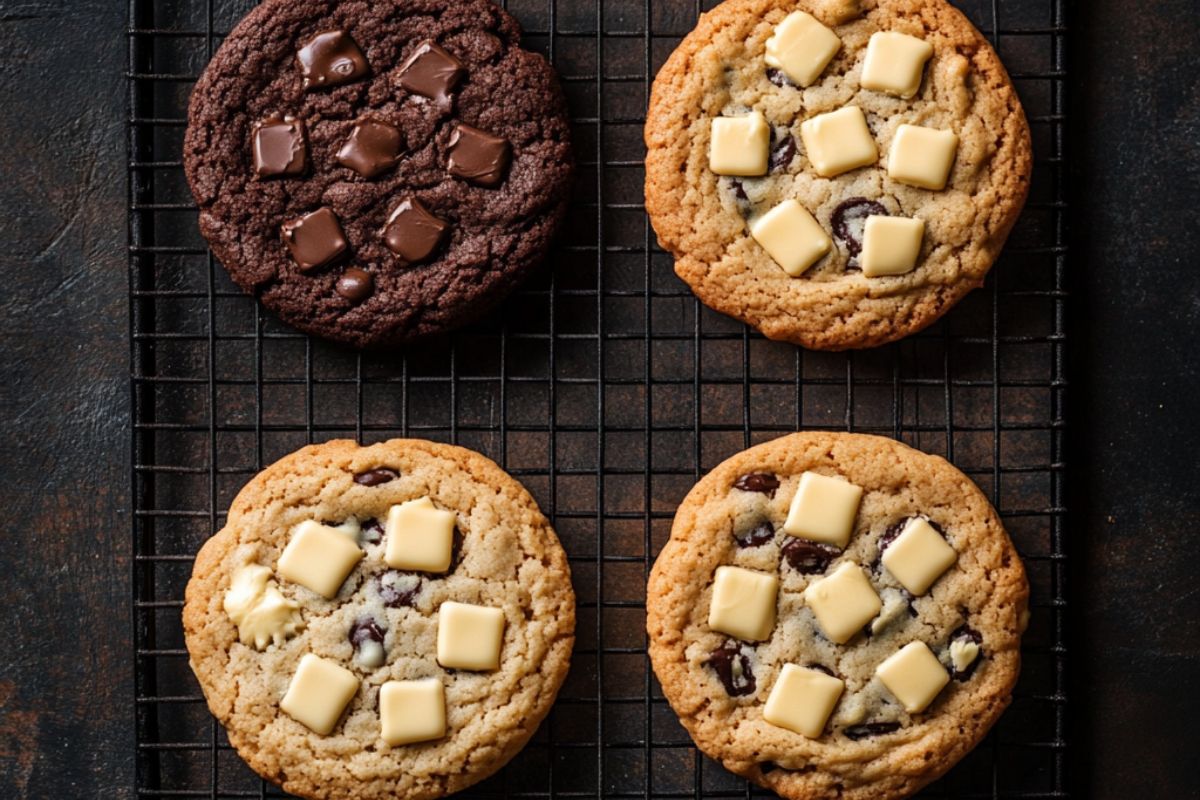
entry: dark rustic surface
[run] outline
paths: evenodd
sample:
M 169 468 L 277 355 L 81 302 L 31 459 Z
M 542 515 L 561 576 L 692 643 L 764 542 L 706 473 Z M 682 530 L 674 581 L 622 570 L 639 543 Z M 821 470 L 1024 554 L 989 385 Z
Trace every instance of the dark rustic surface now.
M 1077 797 L 1197 797 L 1198 778 L 1191 751 L 1200 705 L 1195 688 L 1200 668 L 1200 597 L 1193 576 L 1200 554 L 1196 400 L 1200 392 L 1200 360 L 1193 339 L 1200 326 L 1200 241 L 1195 200 L 1200 190 L 1200 92 L 1194 43 L 1200 39 L 1200 10 L 1192 0 L 1153 0 L 1134 12 L 1117 0 L 1093 0 L 1073 16 L 1072 158 L 1076 174 L 1073 214 L 1071 528 L 1072 572 L 1073 782 Z M 114 0 L 0 0 L 0 230 L 6 243 L 0 261 L 10 289 L 3 294 L 2 490 L 9 523 L 0 566 L 7 583 L 5 648 L 0 660 L 0 797 L 132 797 L 132 697 L 128 611 L 128 441 L 124 185 L 125 7 Z

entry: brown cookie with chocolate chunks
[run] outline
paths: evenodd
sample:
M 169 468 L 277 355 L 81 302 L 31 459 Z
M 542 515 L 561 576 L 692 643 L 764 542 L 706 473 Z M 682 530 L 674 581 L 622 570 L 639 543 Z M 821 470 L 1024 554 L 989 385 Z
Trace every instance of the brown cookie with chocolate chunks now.
M 192 92 L 184 151 L 185 172 L 199 208 L 201 232 L 236 284 L 285 321 L 305 332 L 360 347 L 393 345 L 460 327 L 486 313 L 541 262 L 565 213 L 573 170 L 568 113 L 555 73 L 542 56 L 521 49 L 518 22 L 488 0 L 382 0 L 368 4 L 337 0 L 267 0 L 248 14 L 226 38 Z

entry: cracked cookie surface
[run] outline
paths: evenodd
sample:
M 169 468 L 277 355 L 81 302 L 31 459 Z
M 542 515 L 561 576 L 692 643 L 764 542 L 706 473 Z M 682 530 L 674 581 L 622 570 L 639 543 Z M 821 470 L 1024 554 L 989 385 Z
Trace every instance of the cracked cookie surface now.
M 748 323 L 769 337 L 817 349 L 862 348 L 893 341 L 932 324 L 971 290 L 981 285 L 1017 218 L 1028 191 L 1033 156 L 1028 125 L 1012 84 L 993 48 L 960 12 L 942 0 L 728 0 L 704 15 L 663 66 L 655 80 L 646 121 L 646 206 L 661 245 L 674 255 L 676 272 L 706 305 Z M 887 215 L 922 218 L 927 229 L 916 269 L 905 275 L 868 278 L 854 266 L 860 243 L 838 235 L 838 207 L 852 201 L 878 203 Z M 879 162 L 828 179 L 815 175 L 799 131 L 804 120 L 848 106 L 860 106 L 879 151 Z M 750 235 L 748 223 L 786 198 L 797 199 L 833 238 L 833 250 L 796 279 L 785 273 Z M 798 88 L 764 63 L 765 44 L 788 13 L 806 11 L 838 35 L 842 46 L 812 86 Z M 893 138 L 902 123 L 949 130 L 958 134 L 957 156 L 946 188 L 935 192 L 890 180 L 886 166 Z M 879 30 L 916 35 L 934 47 L 917 94 L 908 100 L 860 86 L 868 40 Z M 710 120 L 760 110 L 771 126 L 771 164 L 765 177 L 740 178 L 716 175 L 709 168 Z
M 340 440 L 306 447 L 273 464 L 251 480 L 232 503 L 226 526 L 200 550 L 187 588 L 183 619 L 190 662 L 212 712 L 226 728 L 230 742 L 256 773 L 305 798 L 435 798 L 464 788 L 495 772 L 525 745 L 549 710 L 567 672 L 574 634 L 574 599 L 566 556 L 549 524 L 525 489 L 489 459 L 463 448 L 417 440 L 394 440 L 368 446 Z M 452 566 L 441 575 L 391 570 L 385 562 L 387 534 L 371 520 L 384 521 L 391 507 L 424 496 L 456 516 Z M 363 555 L 330 600 L 280 576 L 277 563 L 296 528 L 311 519 L 358 534 Z M 478 604 L 503 610 L 504 627 L 499 669 L 479 671 L 451 670 L 438 665 L 438 616 L 443 602 Z M 276 590 L 299 609 L 300 628 L 260 649 L 242 642 L 224 603 L 237 576 L 247 564 L 272 569 Z M 315 733 L 279 708 L 304 655 L 313 654 L 349 670 L 361 684 L 328 736 Z M 378 695 L 384 682 L 432 679 L 444 683 L 446 732 L 442 739 L 393 747 L 382 740 Z
M 796 433 L 752 448 L 727 459 L 693 487 L 676 514 L 670 539 L 655 561 L 647 591 L 649 654 L 665 695 L 698 747 L 733 771 L 792 800 L 840 797 L 871 800 L 906 797 L 944 773 L 981 740 L 1010 702 L 1020 666 L 1020 639 L 1027 622 L 1028 586 L 1022 562 L 983 492 L 948 462 L 882 437 L 840 433 Z M 787 534 L 783 529 L 802 474 L 809 471 L 843 479 L 864 489 L 848 543 L 842 548 Z M 778 578 L 774 627 L 763 641 L 743 641 L 712 629 L 709 618 L 716 570 L 731 566 Z M 844 690 L 819 735 L 811 737 L 766 722 L 763 707 L 788 663 L 824 672 L 844 682 Z M 859 631 L 841 645 L 827 638 L 804 591 L 848 564 L 858 565 L 879 597 L 881 607 Z M 913 518 L 928 520 L 953 548 L 957 558 L 921 596 L 913 597 L 881 563 L 881 550 L 895 546 L 900 527 Z M 943 687 L 925 711 L 909 713 L 875 674 L 879 664 L 913 641 L 926 643 L 945 671 Z
M 517 21 L 488 0 L 302 0 L 267 0 L 248 14 L 226 38 L 192 92 L 184 151 L 185 172 L 200 210 L 200 230 L 235 283 L 291 325 L 310 333 L 357 346 L 387 346 L 452 329 L 483 315 L 541 262 L 566 211 L 573 166 L 566 104 L 552 68 L 542 56 L 520 49 Z M 297 60 L 298 49 L 316 33 L 344 30 L 365 56 L 368 72 L 338 85 L 306 89 Z M 338 263 L 303 271 L 283 245 L 280 225 L 321 208 L 330 209 L 340 221 L 349 247 Z M 479 185 L 450 172 L 451 153 L 458 123 L 505 138 L 511 145 L 511 160 L 499 185 Z M 450 226 L 434 254 L 411 264 L 390 248 L 383 232 L 395 210 L 406 200 L 416 201 Z M 307 160 L 296 159 L 298 174 L 256 175 L 253 150 L 257 124 L 285 116 L 301 123 L 307 135 Z M 424 97 L 402 79 L 406 61 L 424 42 L 434 42 L 461 62 L 464 73 L 446 97 Z M 359 120 L 394 126 L 399 157 L 366 159 L 345 151 Z M 337 288 L 345 267 L 368 274 L 352 273 L 353 285 Z

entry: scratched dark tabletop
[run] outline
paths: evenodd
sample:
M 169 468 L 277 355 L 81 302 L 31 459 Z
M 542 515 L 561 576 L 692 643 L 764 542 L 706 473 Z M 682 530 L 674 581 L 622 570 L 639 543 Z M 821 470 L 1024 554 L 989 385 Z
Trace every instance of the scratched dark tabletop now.
M 1200 707 L 1200 420 L 1200 212 L 1200 57 L 1200 5 L 1192 0 L 1090 0 L 1071 14 L 1070 157 L 1075 180 L 1071 200 L 1070 520 L 1071 784 L 1075 796 L 1103 799 L 1200 797 L 1194 750 Z M 0 647 L 0 798 L 126 798 L 134 795 L 129 600 L 129 441 L 125 186 L 126 4 L 115 0 L 0 0 L 0 266 L 7 288 L 0 296 L 3 376 L 0 385 L 0 501 L 8 524 L 0 555 L 5 631 Z

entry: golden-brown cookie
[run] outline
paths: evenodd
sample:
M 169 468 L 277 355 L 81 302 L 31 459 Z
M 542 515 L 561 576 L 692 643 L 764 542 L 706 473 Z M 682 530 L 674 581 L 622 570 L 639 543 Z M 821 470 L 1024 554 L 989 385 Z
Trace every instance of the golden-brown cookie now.
M 756 327 L 767 336 L 818 349 L 864 348 L 895 340 L 930 325 L 984 279 L 1021 211 L 1029 186 L 1033 156 L 1028 125 L 1010 79 L 989 43 L 960 12 L 943 0 L 728 0 L 703 16 L 659 71 L 654 83 L 646 123 L 646 206 L 661 245 L 675 256 L 675 270 L 705 304 Z M 713 152 L 713 126 L 742 122 L 743 128 L 722 130 Z M 891 223 L 867 223 L 870 216 L 892 218 Z M 874 64 L 863 74 L 872 48 Z
M 567 672 L 574 635 L 574 599 L 566 557 L 553 530 L 526 490 L 489 459 L 464 448 L 418 440 L 394 440 L 366 446 L 343 440 L 305 447 L 273 464 L 250 481 L 233 502 L 226 526 L 200 549 L 187 590 L 183 618 L 190 661 L 212 712 L 227 729 L 230 742 L 256 773 L 305 798 L 437 798 L 490 776 L 520 750 L 547 714 Z
M 653 567 L 646 597 L 651 661 L 668 700 L 699 748 L 729 769 L 791 800 L 905 798 L 944 773 L 980 741 L 1010 701 L 1020 666 L 1019 640 L 1027 622 L 1028 583 L 1019 557 L 988 500 L 968 478 L 944 460 L 878 436 L 819 432 L 792 434 L 746 450 L 720 464 L 694 487 L 677 511 L 670 538 Z

